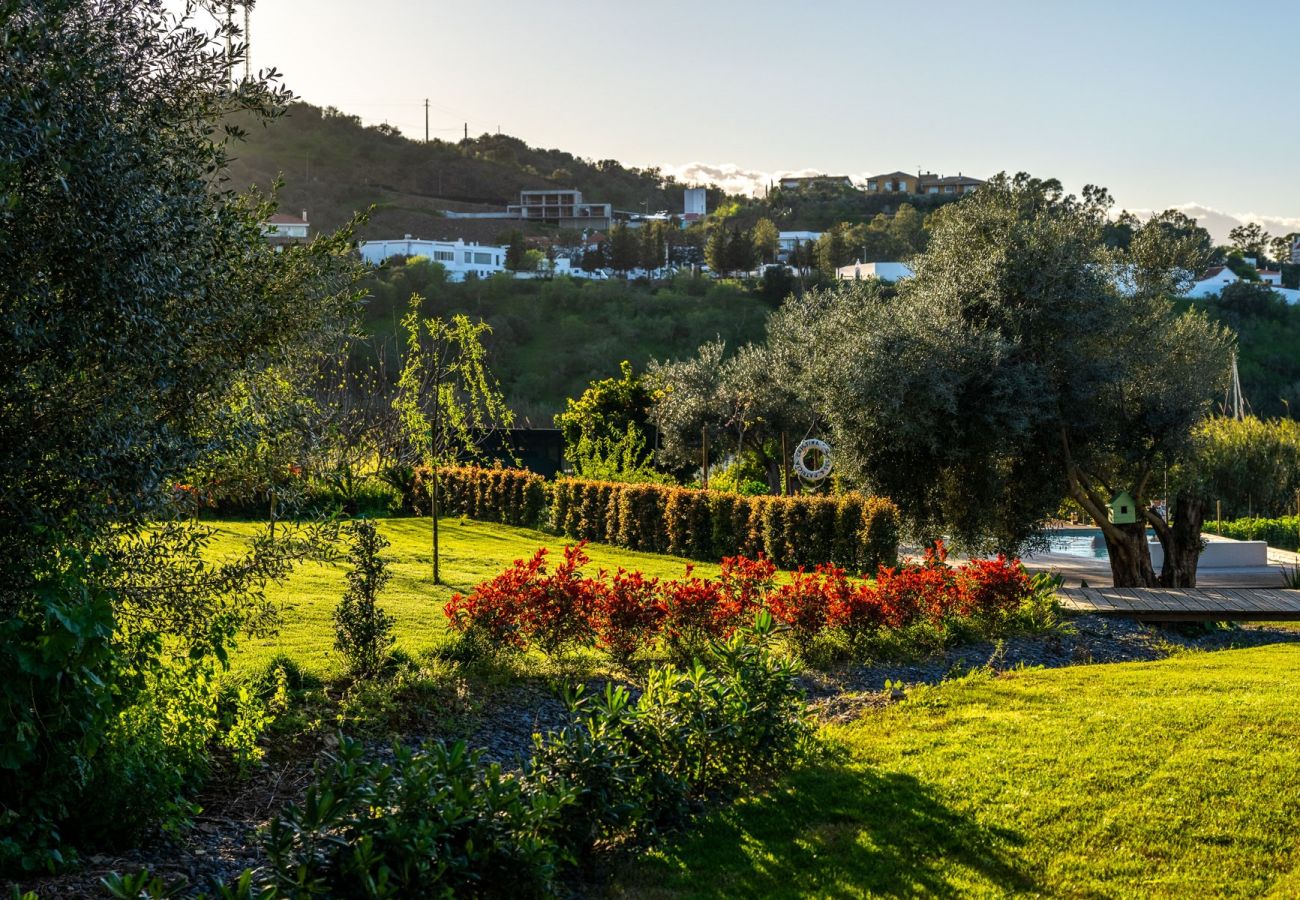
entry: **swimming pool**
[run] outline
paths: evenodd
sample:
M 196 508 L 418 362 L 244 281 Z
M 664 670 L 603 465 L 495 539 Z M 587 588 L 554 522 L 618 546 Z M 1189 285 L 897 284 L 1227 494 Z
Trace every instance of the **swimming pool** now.
M 1109 559 L 1105 540 L 1100 529 L 1092 528 L 1051 529 L 1045 533 L 1048 543 L 1047 552 L 1089 559 Z M 1153 532 L 1148 532 L 1148 539 L 1154 539 Z

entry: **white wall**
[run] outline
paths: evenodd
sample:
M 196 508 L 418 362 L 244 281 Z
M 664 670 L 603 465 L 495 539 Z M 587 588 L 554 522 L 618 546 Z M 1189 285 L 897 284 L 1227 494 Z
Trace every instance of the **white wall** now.
M 392 257 L 422 256 L 441 265 L 446 269 L 451 280 L 462 281 L 471 272 L 480 277 L 487 277 L 498 272 L 504 271 L 505 247 L 467 243 L 461 240 L 453 242 L 406 238 L 399 240 L 370 241 L 361 243 L 358 248 L 363 260 L 373 265 L 377 265 Z

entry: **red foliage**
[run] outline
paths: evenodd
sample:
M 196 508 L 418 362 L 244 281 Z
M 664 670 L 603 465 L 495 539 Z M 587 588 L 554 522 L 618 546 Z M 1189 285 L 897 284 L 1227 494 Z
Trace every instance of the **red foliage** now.
M 721 601 L 716 615 L 727 634 L 736 628 L 749 622 L 765 602 L 774 585 L 776 566 L 760 552 L 758 559 L 749 559 L 743 556 L 724 557 L 721 562 L 718 582 Z
M 994 560 L 972 560 L 959 570 L 957 579 L 960 598 L 960 610 L 963 614 L 985 616 L 999 614 L 1014 610 L 1032 594 L 1032 586 L 1028 575 L 1019 560 L 1011 560 L 1000 553 Z
M 730 633 L 731 608 L 729 604 L 725 604 L 720 582 L 691 576 L 694 567 L 688 565 L 684 579 L 664 582 L 660 600 L 664 636 L 680 650 L 698 649 L 708 640 L 722 637 Z
M 814 637 L 831 624 L 832 613 L 848 608 L 856 591 L 843 569 L 830 564 L 818 564 L 813 573 L 808 573 L 801 567 L 792 577 L 791 583 L 780 587 L 769 597 L 769 608 L 775 618 L 789 627 L 798 643 L 805 646 Z
M 526 638 L 521 629 L 521 614 L 523 607 L 529 603 L 528 596 L 537 590 L 537 583 L 543 575 L 547 549 L 538 550 L 528 562 L 517 560 L 508 568 L 490 580 L 481 583 L 466 597 L 456 592 L 443 610 L 453 629 L 459 632 L 474 631 L 492 646 L 503 648 L 511 647 L 522 648 L 526 646 Z
M 620 567 L 611 581 L 605 581 L 604 572 L 595 584 L 599 587 L 593 599 L 590 622 L 599 646 L 609 652 L 616 661 L 625 664 L 640 647 L 653 643 L 658 633 L 665 612 L 659 602 L 660 584 L 657 578 L 647 579 L 639 572 L 628 572 Z

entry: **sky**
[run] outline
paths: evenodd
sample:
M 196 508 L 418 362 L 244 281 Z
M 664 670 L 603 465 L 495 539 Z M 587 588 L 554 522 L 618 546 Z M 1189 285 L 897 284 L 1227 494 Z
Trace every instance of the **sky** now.
M 536 145 L 717 182 L 733 190 L 751 190 L 782 174 L 813 171 L 858 176 L 902 170 L 985 176 L 1004 170 L 1058 178 L 1072 191 L 1090 183 L 1108 186 L 1122 208 L 1144 211 L 1178 207 L 1199 215 L 1220 238 L 1234 220 L 1257 220 L 1276 233 L 1300 229 L 1300 3 L 1295 0 L 1124 0 L 968 0 L 803 2 L 512 0 L 464 3 L 367 0 L 256 0 L 250 25 L 253 66 L 279 68 L 287 85 L 307 101 L 396 126 L 409 137 L 424 137 L 424 98 L 430 101 L 430 136 L 454 140 L 467 122 L 471 134 L 501 130 Z

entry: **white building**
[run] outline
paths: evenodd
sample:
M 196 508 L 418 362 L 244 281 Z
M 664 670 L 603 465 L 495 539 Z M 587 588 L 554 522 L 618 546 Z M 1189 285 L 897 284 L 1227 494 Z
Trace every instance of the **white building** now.
M 684 196 L 684 209 L 683 220 L 689 222 L 705 218 L 707 214 L 707 189 L 698 187 L 685 189 Z
M 444 267 L 452 281 L 463 281 L 467 275 L 472 273 L 478 277 L 487 277 L 505 270 L 506 247 L 467 243 L 459 239 L 454 242 L 415 239 L 408 235 L 400 240 L 363 241 L 358 248 L 363 259 L 373 265 L 378 265 L 391 257 L 423 257 Z
M 795 249 L 796 245 L 815 243 L 824 233 L 811 231 L 781 231 L 777 234 L 780 253 L 787 253 Z
M 274 214 L 260 224 L 262 234 L 269 244 L 276 246 L 293 243 L 303 243 L 309 239 L 310 227 L 305 209 L 300 218 L 285 214 Z
M 1290 255 L 1290 262 L 1293 264 L 1300 264 L 1300 236 L 1297 236 L 1293 242 Z
M 1281 287 L 1282 283 L 1282 274 L 1280 270 L 1261 269 L 1257 269 L 1261 281 L 1275 287 Z
M 1207 270 L 1201 277 L 1183 296 L 1190 298 L 1202 298 L 1219 295 L 1226 286 L 1240 280 L 1238 276 L 1225 266 L 1214 266 Z M 1273 271 L 1266 272 L 1271 277 L 1264 279 L 1266 271 L 1260 271 L 1262 281 L 1289 304 L 1300 304 L 1300 290 L 1284 288 L 1280 283 L 1280 272 L 1276 280 L 1272 279 Z
M 896 282 L 914 276 L 914 271 L 906 264 L 899 262 L 881 262 L 865 263 L 857 262 L 850 265 L 838 268 L 835 273 L 838 280 L 860 280 L 873 278 L 888 282 Z

